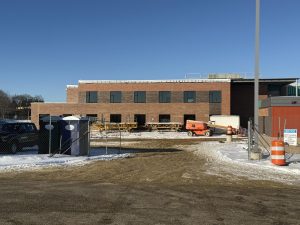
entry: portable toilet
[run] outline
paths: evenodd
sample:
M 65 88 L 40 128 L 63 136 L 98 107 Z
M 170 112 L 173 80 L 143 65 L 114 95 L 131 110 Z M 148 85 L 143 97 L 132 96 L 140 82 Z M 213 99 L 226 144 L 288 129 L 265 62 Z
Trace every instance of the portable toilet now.
M 61 153 L 77 156 L 83 155 L 87 155 L 88 153 L 89 143 L 88 134 L 89 136 L 88 129 L 88 119 L 81 119 L 75 116 L 67 116 L 69 117 L 65 117 L 60 121 L 61 137 Z
M 89 122 L 90 122 L 89 118 L 81 118 L 79 122 L 79 126 L 80 128 L 79 132 L 80 138 L 80 150 L 79 155 L 88 155 L 89 153 L 90 142 L 89 135 L 90 137 L 89 128 Z
M 38 153 L 41 154 L 48 154 L 49 152 L 49 147 L 50 149 L 50 153 L 55 153 L 59 151 L 60 145 L 60 130 L 59 121 L 61 121 L 61 117 L 57 116 L 44 116 L 46 117 L 42 117 L 39 121 L 39 125 L 40 129 L 39 132 Z M 49 143 L 50 138 L 51 139 L 50 144 Z

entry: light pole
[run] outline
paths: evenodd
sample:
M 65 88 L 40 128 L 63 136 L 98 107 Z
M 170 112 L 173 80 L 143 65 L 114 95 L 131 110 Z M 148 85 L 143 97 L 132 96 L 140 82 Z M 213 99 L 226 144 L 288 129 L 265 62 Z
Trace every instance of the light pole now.
M 254 147 L 254 151 L 258 153 L 258 143 L 259 139 L 258 135 L 259 121 L 259 108 L 258 104 L 259 100 L 259 60 L 260 54 L 259 56 L 260 42 L 260 0 L 256 0 L 256 17 L 255 44 L 255 74 L 254 93 L 254 142 L 255 140 Z

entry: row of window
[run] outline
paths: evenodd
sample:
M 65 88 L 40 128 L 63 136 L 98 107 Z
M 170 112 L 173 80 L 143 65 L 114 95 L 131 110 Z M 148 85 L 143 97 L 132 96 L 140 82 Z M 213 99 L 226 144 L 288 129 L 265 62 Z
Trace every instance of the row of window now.
M 145 125 L 146 121 L 146 115 L 144 114 L 135 114 L 134 117 L 134 121 L 137 122 L 138 125 Z M 159 114 L 159 122 L 163 122 L 166 123 L 171 122 L 171 115 L 169 114 Z M 121 122 L 121 114 L 111 114 L 110 117 L 110 122 L 114 122 L 119 123 Z
M 145 125 L 146 121 L 146 114 L 135 114 L 134 117 L 134 121 L 137 122 L 138 125 Z M 121 123 L 122 119 L 122 115 L 120 114 L 110 114 L 110 122 L 115 123 Z M 158 118 L 159 120 L 159 122 L 171 122 L 171 115 L 169 114 L 159 114 Z M 188 115 L 184 115 L 184 121 L 189 120 L 187 119 L 194 120 L 196 118 L 194 114 L 193 115 L 187 114 Z M 97 120 L 97 114 L 87 114 L 86 117 L 88 117 L 93 120 Z
M 138 125 L 145 125 L 146 121 L 146 114 L 134 114 L 134 122 L 137 122 Z M 110 114 L 110 119 L 109 121 L 113 123 L 121 123 L 122 119 L 122 115 L 120 114 Z M 169 114 L 159 114 L 158 117 L 158 122 L 171 122 L 171 115 Z M 103 118 L 99 118 L 97 114 L 86 114 L 85 116 L 89 118 L 91 121 L 95 121 L 100 120 L 98 121 L 103 121 Z M 196 115 L 194 114 L 184 114 L 183 116 L 184 120 L 182 121 L 190 120 L 194 120 L 196 119 Z M 44 117 L 49 116 L 49 114 L 39 114 L 39 117 L 40 119 Z M 64 114 L 60 116 L 63 117 L 72 116 L 72 114 Z M 28 129 L 34 129 L 29 127 Z
M 184 91 L 183 96 L 183 102 L 186 103 L 196 103 L 196 91 Z M 222 101 L 221 95 L 221 91 L 209 91 L 209 102 L 212 103 L 221 103 Z M 134 91 L 134 103 L 146 103 L 146 91 Z M 171 101 L 171 91 L 159 91 L 159 103 L 170 103 Z M 98 92 L 96 91 L 87 91 L 86 94 L 86 103 L 98 103 Z M 122 103 L 122 92 L 120 91 L 111 91 L 110 94 L 110 103 Z

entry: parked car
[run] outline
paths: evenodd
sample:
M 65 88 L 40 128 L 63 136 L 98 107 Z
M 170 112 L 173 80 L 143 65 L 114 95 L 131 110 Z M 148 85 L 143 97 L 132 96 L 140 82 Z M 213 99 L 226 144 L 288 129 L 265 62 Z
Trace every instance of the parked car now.
M 38 132 L 36 127 L 34 123 L 24 122 L 10 122 L 1 125 L 0 136 L 0 150 L 3 151 L 8 151 L 14 154 L 18 151 L 22 149 L 24 147 L 30 147 L 34 146 L 38 144 Z

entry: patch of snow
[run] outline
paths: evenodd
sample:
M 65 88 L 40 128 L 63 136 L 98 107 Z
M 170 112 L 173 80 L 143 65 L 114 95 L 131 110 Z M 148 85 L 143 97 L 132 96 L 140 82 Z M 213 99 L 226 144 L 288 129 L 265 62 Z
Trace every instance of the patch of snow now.
M 198 155 L 203 155 L 206 157 L 208 168 L 206 173 L 217 175 L 222 175 L 229 174 L 234 175 L 238 180 L 238 176 L 247 177 L 250 179 L 261 180 L 266 180 L 282 182 L 290 184 L 300 184 L 300 154 L 295 154 L 287 160 L 287 166 L 277 166 L 271 163 L 270 159 L 265 152 L 263 159 L 259 160 L 248 160 L 248 156 L 247 147 L 246 143 L 230 143 L 208 142 L 204 142 L 198 145 L 197 144 L 198 150 L 194 153 Z
M 91 149 L 90 156 L 78 156 L 62 155 L 58 154 L 51 157 L 47 154 L 38 154 L 37 150 L 27 150 L 19 152 L 15 155 L 5 154 L 0 154 L 0 172 L 16 170 L 30 170 L 48 167 L 66 166 L 73 166 L 84 165 L 97 160 L 111 160 L 129 157 L 130 154 L 126 153 L 124 154 L 120 154 L 116 151 L 108 151 L 107 155 L 104 149 Z
M 188 136 L 187 132 L 166 131 L 155 131 L 147 132 L 149 131 L 144 131 L 142 132 L 121 132 L 121 137 L 123 139 L 198 139 L 196 138 L 201 139 L 206 138 L 204 139 L 211 138 L 222 138 L 226 139 L 226 135 L 224 134 L 216 135 L 218 134 L 209 137 L 205 136 Z M 120 132 L 117 131 L 113 132 L 107 132 L 107 134 L 105 132 L 92 131 L 91 134 L 91 140 L 96 139 L 106 139 L 106 134 L 108 138 L 119 138 L 120 136 Z

